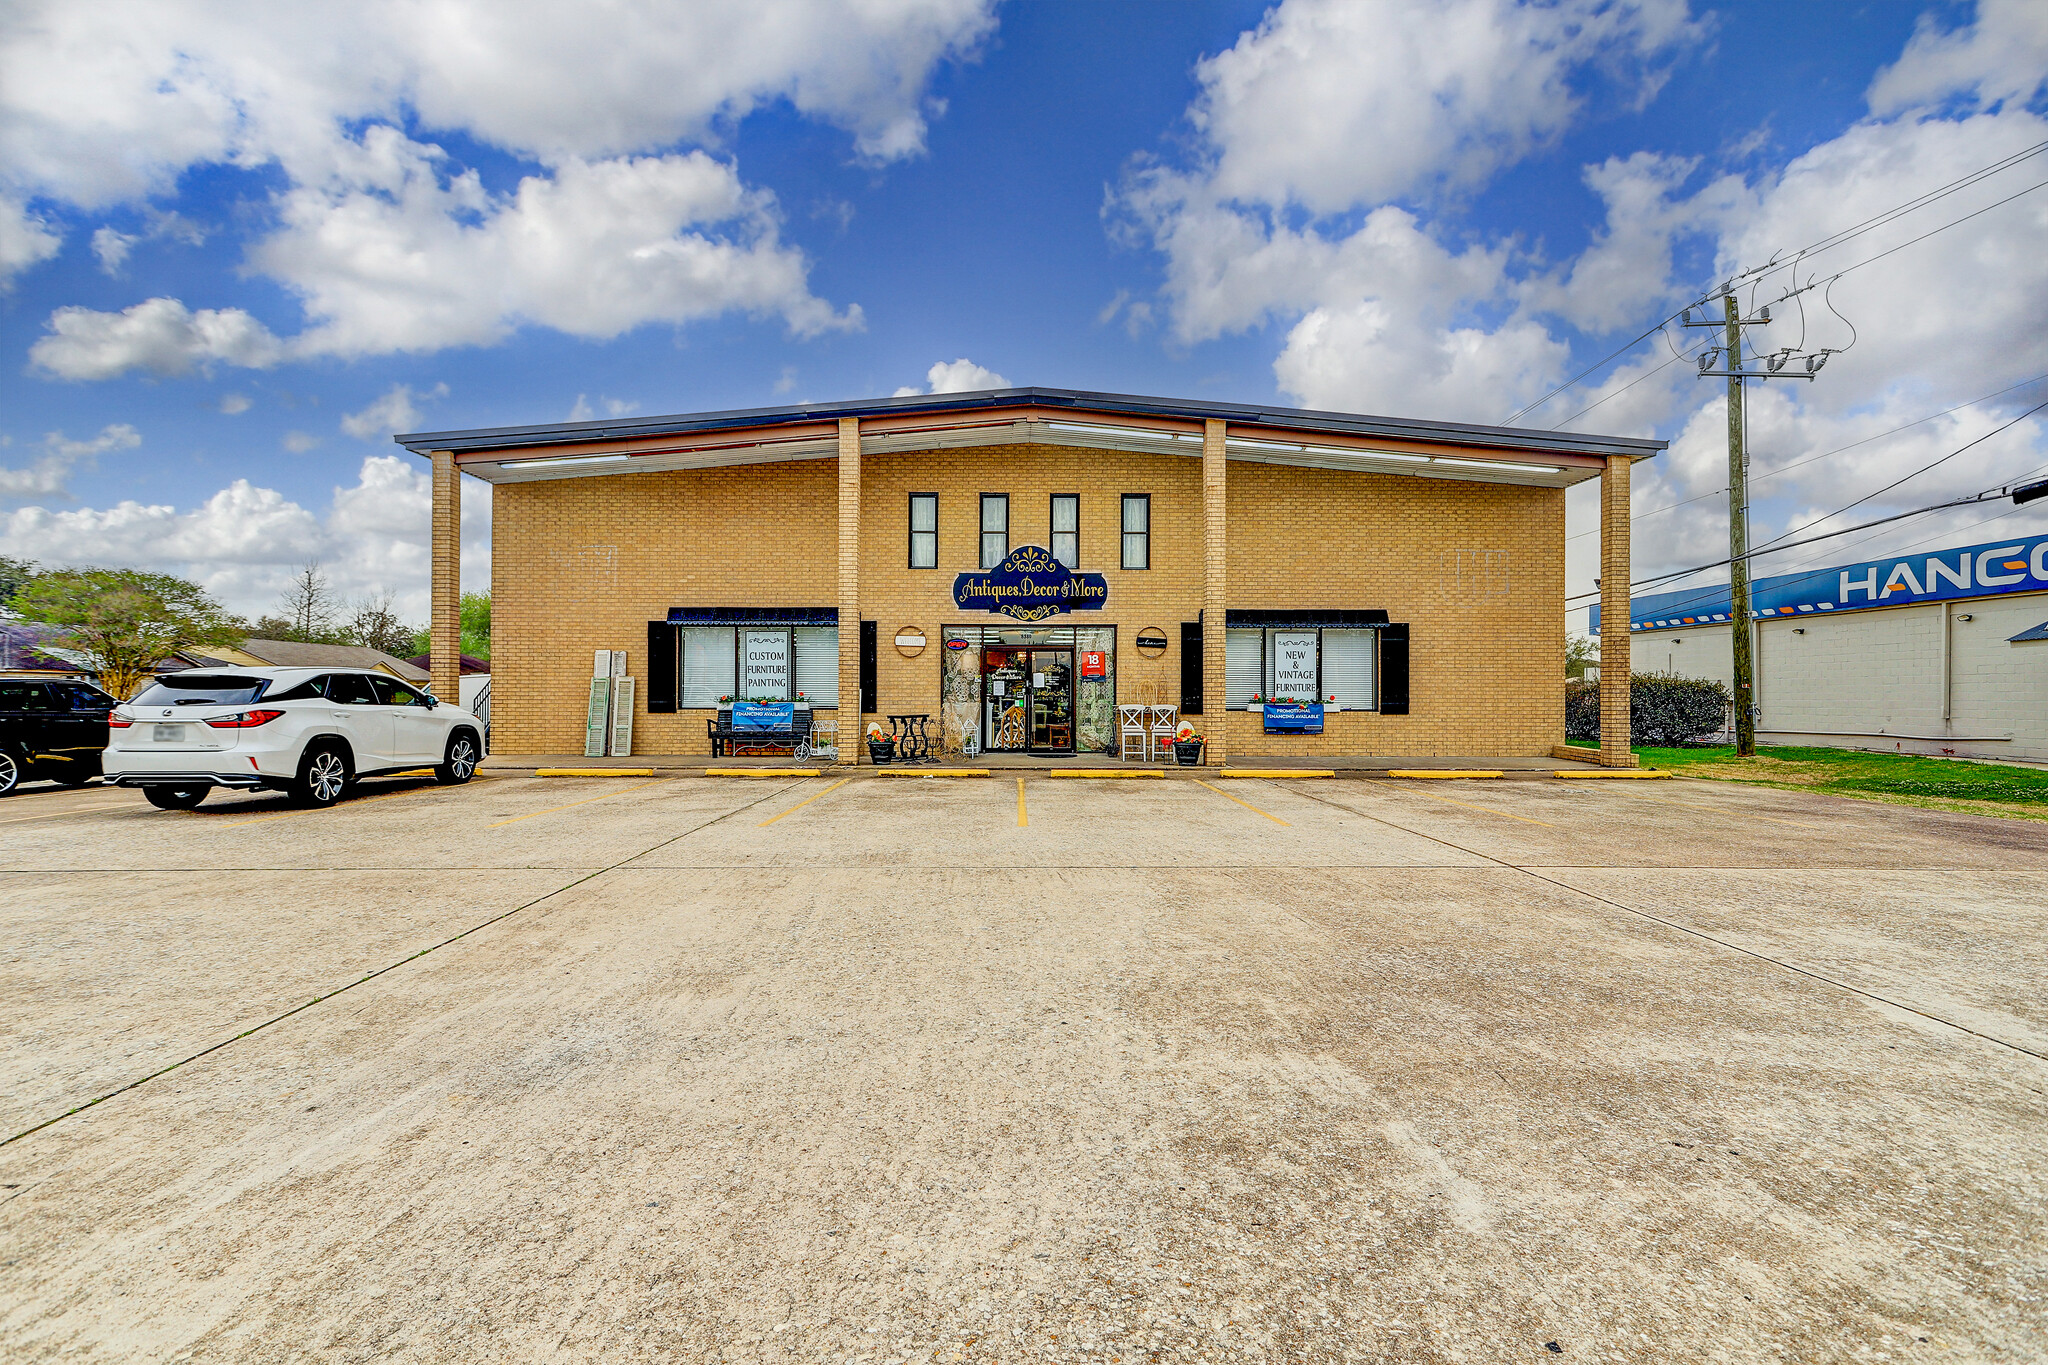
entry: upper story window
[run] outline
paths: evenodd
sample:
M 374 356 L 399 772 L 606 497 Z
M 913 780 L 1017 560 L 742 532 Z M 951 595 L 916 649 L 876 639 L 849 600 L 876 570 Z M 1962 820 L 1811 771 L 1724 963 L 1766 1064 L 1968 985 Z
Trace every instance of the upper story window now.
M 1149 569 L 1150 511 L 1150 496 L 1127 494 L 1122 496 L 1121 568 L 1128 570 Z
M 937 515 L 938 495 L 934 493 L 911 493 L 909 500 L 908 567 L 915 569 L 937 568 Z
M 1056 561 L 1071 570 L 1078 569 L 1078 546 L 1079 496 L 1070 494 L 1053 494 L 1051 498 L 1050 518 L 1051 538 L 1050 548 Z
M 983 493 L 980 499 L 980 567 L 987 570 L 997 567 L 1009 552 L 1009 500 L 1007 495 Z

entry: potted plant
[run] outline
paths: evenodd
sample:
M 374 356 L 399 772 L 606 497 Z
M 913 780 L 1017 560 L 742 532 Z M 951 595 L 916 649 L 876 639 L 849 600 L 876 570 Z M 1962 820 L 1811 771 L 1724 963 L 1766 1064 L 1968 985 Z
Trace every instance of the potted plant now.
M 797 692 L 793 703 L 794 709 L 801 710 L 806 710 L 811 709 L 811 705 L 806 694 L 802 692 Z
M 895 741 L 883 728 L 879 722 L 869 722 L 866 731 L 866 738 L 872 762 L 879 765 L 893 761 L 895 754 Z
M 1194 766 L 1200 764 L 1203 742 L 1189 722 L 1182 721 L 1175 731 L 1173 749 L 1177 763 L 1183 766 Z
M 1259 693 L 1254 693 L 1246 707 L 1247 712 L 1256 714 L 1263 712 L 1265 698 Z

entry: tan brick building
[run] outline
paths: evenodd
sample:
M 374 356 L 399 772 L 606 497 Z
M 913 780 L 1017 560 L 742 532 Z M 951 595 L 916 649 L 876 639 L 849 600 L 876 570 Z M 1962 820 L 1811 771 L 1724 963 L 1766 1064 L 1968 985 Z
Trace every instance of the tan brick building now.
M 1044 389 L 1018 389 L 630 420 L 408 435 L 397 439 L 435 463 L 434 659 L 454 659 L 460 475 L 493 484 L 493 749 L 500 754 L 582 752 L 594 651 L 625 650 L 635 680 L 633 751 L 709 754 L 723 699 L 800 701 L 836 730 L 848 761 L 866 720 L 916 712 L 946 752 L 1098 753 L 1117 749 L 1119 705 L 1175 705 L 1209 742 L 1208 761 L 1257 754 L 1542 755 L 1562 740 L 1564 491 L 1577 481 L 1603 480 L 1603 609 L 1627 613 L 1629 464 L 1663 448 L 1658 442 Z M 1604 659 L 1603 677 L 1626 687 L 1626 660 Z M 1629 762 L 1624 737 L 1609 737 L 1606 761 Z

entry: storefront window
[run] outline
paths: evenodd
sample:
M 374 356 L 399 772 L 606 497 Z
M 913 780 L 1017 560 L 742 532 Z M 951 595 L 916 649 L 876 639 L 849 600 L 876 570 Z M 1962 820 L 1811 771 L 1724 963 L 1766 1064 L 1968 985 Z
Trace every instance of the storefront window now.
M 1078 545 L 1079 497 L 1071 494 L 1065 495 L 1055 494 L 1051 496 L 1050 518 L 1052 555 L 1056 561 L 1071 570 L 1079 567 Z
M 1009 549 L 1009 502 L 1007 494 L 981 494 L 981 569 L 992 569 L 1001 564 Z
M 1256 629 L 1228 629 L 1226 633 L 1226 706 L 1239 709 L 1250 703 L 1254 696 L 1263 695 L 1264 677 L 1263 646 L 1263 631 Z
M 716 706 L 719 697 L 734 694 L 737 682 L 735 632 L 732 627 L 688 627 L 681 630 L 683 671 L 680 705 L 685 708 L 708 708 Z
M 1334 707 L 1344 710 L 1370 710 L 1376 706 L 1374 687 L 1374 659 L 1376 651 L 1376 632 L 1366 629 L 1331 629 L 1322 630 L 1322 672 L 1324 693 L 1335 697 Z
M 1115 627 L 1081 627 L 1074 630 L 1079 668 L 1076 726 L 1078 751 L 1083 752 L 1116 752 L 1117 732 L 1115 709 Z M 1101 662 L 1101 676 L 1091 676 L 1091 663 L 1098 654 Z
M 1376 632 L 1370 629 L 1307 628 L 1231 629 L 1226 632 L 1226 706 L 1243 708 L 1255 695 L 1268 699 L 1322 700 L 1336 710 L 1373 710 L 1378 706 L 1375 688 Z
M 836 627 L 795 627 L 795 689 L 816 707 L 836 707 L 838 703 L 838 631 Z

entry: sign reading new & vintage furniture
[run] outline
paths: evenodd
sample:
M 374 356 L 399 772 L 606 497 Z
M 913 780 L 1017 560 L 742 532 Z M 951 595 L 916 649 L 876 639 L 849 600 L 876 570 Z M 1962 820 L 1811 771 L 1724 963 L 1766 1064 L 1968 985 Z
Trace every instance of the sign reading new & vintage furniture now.
M 1099 609 L 1106 603 L 1107 583 L 1103 575 L 1073 572 L 1058 562 L 1044 546 L 1024 545 L 1015 548 L 996 568 L 959 574 L 953 587 L 956 605 L 963 610 L 996 612 L 1023 621 L 1038 621 L 1066 611 Z
M 1319 634 L 1312 630 L 1299 631 L 1276 631 L 1273 635 L 1273 677 L 1271 693 L 1276 700 L 1320 701 Z

